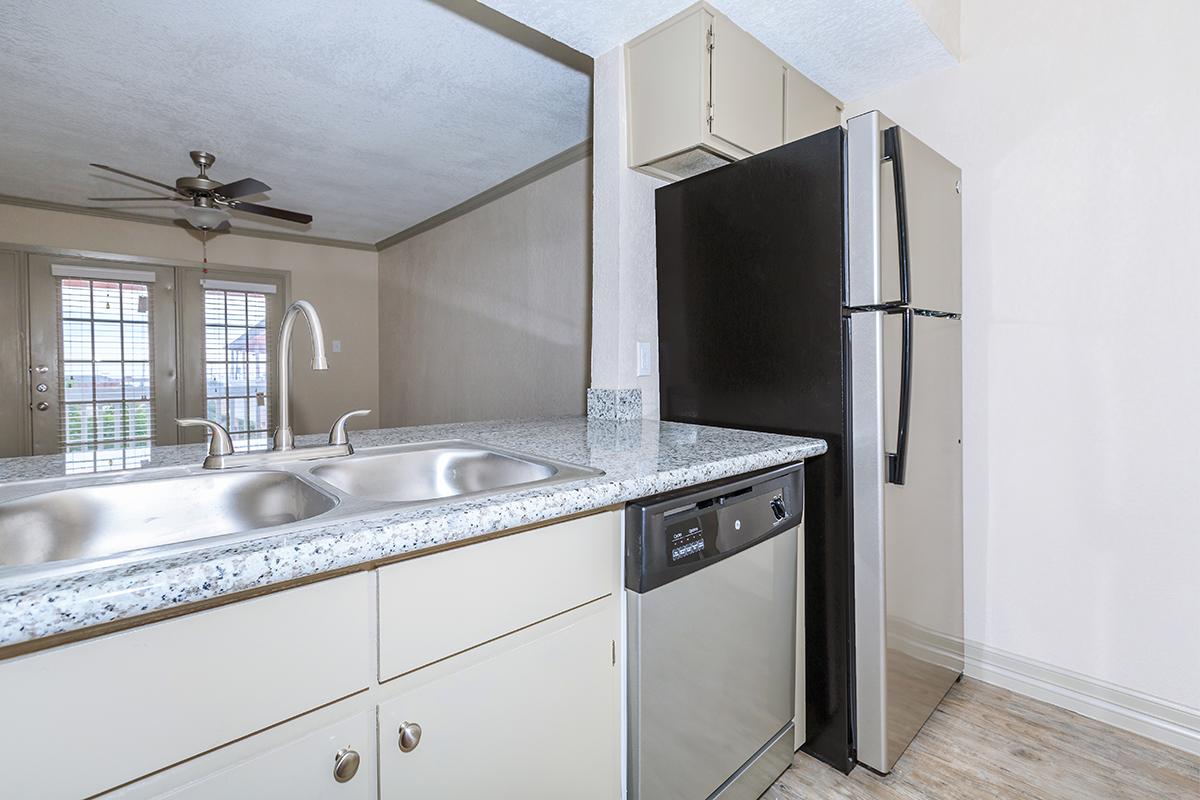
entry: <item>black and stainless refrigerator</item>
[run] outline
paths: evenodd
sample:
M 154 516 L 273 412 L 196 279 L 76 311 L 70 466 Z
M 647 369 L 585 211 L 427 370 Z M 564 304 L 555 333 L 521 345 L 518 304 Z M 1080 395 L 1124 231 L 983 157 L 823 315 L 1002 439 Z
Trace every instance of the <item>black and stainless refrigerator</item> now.
M 962 671 L 961 230 L 960 169 L 876 111 L 838 127 L 656 190 L 657 267 L 662 419 L 820 437 L 829 443 L 828 453 L 807 463 L 803 558 L 804 684 L 803 750 L 848 773 L 856 763 L 887 773 Z

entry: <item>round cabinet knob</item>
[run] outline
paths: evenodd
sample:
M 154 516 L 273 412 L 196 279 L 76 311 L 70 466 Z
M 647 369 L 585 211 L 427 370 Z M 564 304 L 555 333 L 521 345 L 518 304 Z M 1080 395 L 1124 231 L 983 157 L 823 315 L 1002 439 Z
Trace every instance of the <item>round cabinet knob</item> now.
M 340 783 L 345 783 L 352 779 L 356 774 L 361 763 L 360 755 L 354 750 L 350 748 L 345 748 L 338 751 L 335 757 L 334 776 L 336 781 Z
M 400 750 L 405 753 L 410 752 L 416 748 L 419 744 L 422 732 L 421 726 L 417 723 L 405 722 L 399 727 L 399 738 L 398 745 Z

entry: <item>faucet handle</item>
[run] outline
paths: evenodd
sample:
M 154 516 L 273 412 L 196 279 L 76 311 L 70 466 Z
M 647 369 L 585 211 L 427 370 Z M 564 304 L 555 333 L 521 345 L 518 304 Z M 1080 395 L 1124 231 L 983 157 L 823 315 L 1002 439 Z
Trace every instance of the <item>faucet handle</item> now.
M 234 454 L 234 448 L 230 435 L 224 426 L 217 422 L 202 418 L 182 418 L 175 420 L 178 426 L 185 427 L 201 426 L 208 429 L 212 435 L 209 445 L 209 456 L 222 456 Z
M 349 442 L 346 428 L 346 424 L 351 418 L 370 414 L 372 410 L 366 409 L 361 409 L 348 412 L 338 417 L 331 427 L 329 435 L 329 445 L 345 445 L 349 446 Z

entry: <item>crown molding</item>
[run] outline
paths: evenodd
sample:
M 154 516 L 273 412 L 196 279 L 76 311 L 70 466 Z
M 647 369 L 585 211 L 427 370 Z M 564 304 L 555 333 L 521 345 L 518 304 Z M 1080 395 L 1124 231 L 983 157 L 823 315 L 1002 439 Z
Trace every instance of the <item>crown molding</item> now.
M 233 235 L 289 241 L 306 244 L 367 251 L 380 251 L 453 220 L 549 175 L 592 154 L 592 140 L 589 138 L 454 206 L 375 243 L 367 243 L 290 233 L 247 229 L 238 229 L 217 233 L 218 236 Z M 180 228 L 187 231 L 194 230 L 181 221 L 111 209 L 60 203 L 0 194 L 0 204 Z
M 191 227 L 180 221 L 147 215 L 104 208 L 68 204 L 0 194 L 0 204 L 106 218 L 193 230 Z M 216 236 L 232 235 L 288 241 L 306 244 L 370 251 L 378 249 L 374 244 L 284 232 L 268 231 L 253 229 L 240 228 L 216 233 Z
M 594 75 L 594 58 L 536 29 L 514 19 L 476 0 L 430 0 L 435 4 L 462 17 L 539 53 L 563 65 L 589 76 Z
M 381 251 L 468 213 L 591 155 L 593 139 L 589 138 L 472 197 L 465 201 L 376 243 L 375 249 Z

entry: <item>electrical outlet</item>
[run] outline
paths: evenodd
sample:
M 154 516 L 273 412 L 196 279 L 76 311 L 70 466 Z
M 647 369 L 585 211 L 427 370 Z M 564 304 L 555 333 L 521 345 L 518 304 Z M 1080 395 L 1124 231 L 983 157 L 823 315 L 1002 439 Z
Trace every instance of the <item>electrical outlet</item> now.
M 332 340 L 332 351 L 335 353 L 341 353 L 341 340 Z
M 637 344 L 637 376 L 650 376 L 653 370 L 654 354 L 652 343 L 640 341 Z

